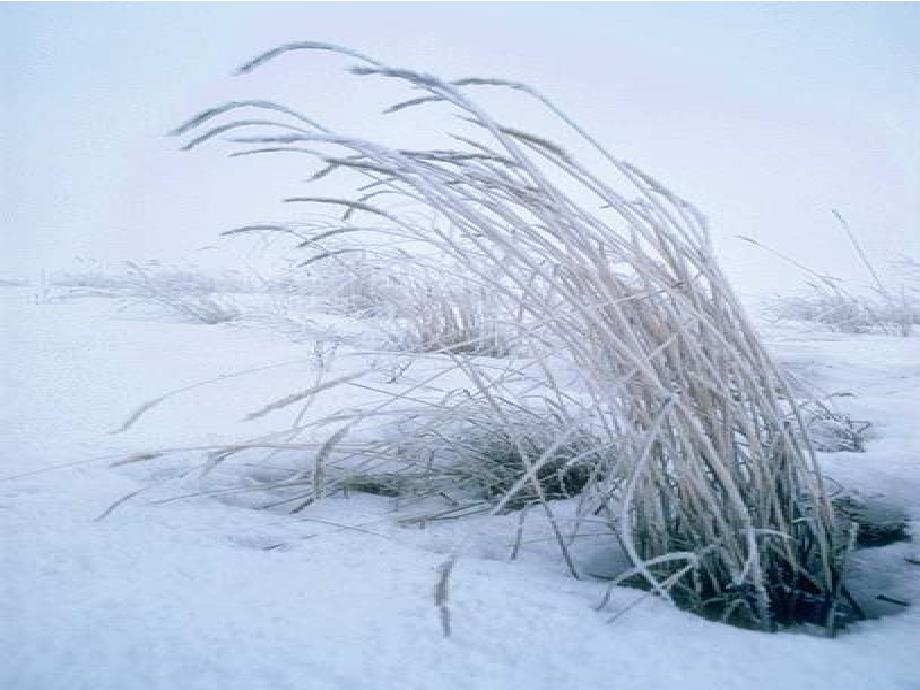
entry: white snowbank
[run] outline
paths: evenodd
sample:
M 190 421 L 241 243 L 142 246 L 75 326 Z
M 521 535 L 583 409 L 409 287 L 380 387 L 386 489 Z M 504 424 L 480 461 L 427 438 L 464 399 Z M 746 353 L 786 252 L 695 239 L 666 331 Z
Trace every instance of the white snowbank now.
M 242 502 L 206 496 L 155 504 L 180 494 L 175 460 L 111 469 L 101 460 L 14 478 L 9 477 L 103 456 L 180 445 L 213 443 L 254 435 L 263 427 L 238 422 L 247 413 L 309 379 L 311 349 L 259 329 L 146 322 L 119 317 L 107 300 L 87 300 L 35 305 L 27 289 L 8 288 L 0 292 L 3 328 L 0 481 L 0 684 L 4 690 L 138 690 L 425 689 L 703 688 L 876 690 L 920 688 L 920 584 L 920 569 L 903 561 L 918 550 L 910 543 L 859 552 L 854 566 L 861 588 L 915 602 L 902 613 L 852 626 L 837 639 L 743 631 L 683 613 L 634 590 L 618 588 L 605 612 L 594 611 L 606 590 L 604 583 L 569 579 L 553 549 L 526 543 L 518 561 L 506 560 L 515 518 L 483 518 L 420 530 L 398 527 L 387 499 L 366 495 L 329 501 L 297 516 L 252 510 Z M 822 336 L 774 330 L 768 335 L 776 351 L 827 391 L 851 391 L 859 397 L 840 399 L 847 411 L 876 423 L 868 453 L 826 455 L 826 468 L 839 482 L 901 502 L 920 520 L 920 339 Z M 137 405 L 177 387 L 251 368 L 300 360 L 253 376 L 234 378 L 173 398 L 123 435 L 110 434 Z M 440 563 L 457 550 L 460 558 L 451 576 L 452 637 L 443 638 L 432 594 Z M 146 490 L 101 521 L 93 520 L 116 500 L 137 489 Z M 527 537 L 542 535 L 535 516 Z

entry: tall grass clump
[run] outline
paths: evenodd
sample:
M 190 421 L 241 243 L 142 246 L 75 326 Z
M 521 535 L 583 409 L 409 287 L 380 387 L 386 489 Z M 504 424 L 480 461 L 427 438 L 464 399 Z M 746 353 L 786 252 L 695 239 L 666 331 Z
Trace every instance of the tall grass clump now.
M 496 512 L 524 499 L 543 506 L 569 568 L 579 574 L 566 529 L 549 501 L 547 476 L 563 473 L 559 493 L 580 491 L 579 516 L 603 519 L 634 565 L 624 576 L 689 610 L 762 630 L 807 619 L 834 629 L 843 595 L 842 560 L 848 542 L 839 535 L 807 434 L 786 380 L 762 345 L 716 262 L 704 215 L 653 177 L 610 152 L 542 94 L 527 85 L 502 79 L 470 78 L 448 81 L 417 71 L 390 67 L 352 50 L 315 42 L 287 44 L 257 57 L 239 69 L 245 74 L 294 51 L 330 51 L 356 60 L 350 74 L 409 87 L 411 97 L 388 108 L 387 113 L 432 108 L 451 111 L 459 128 L 442 148 L 397 147 L 342 134 L 286 106 L 264 101 L 236 101 L 205 111 L 177 129 L 189 149 L 222 135 L 231 135 L 237 156 L 298 152 L 317 163 L 314 179 L 337 176 L 345 192 L 335 196 L 303 195 L 288 201 L 327 208 L 341 214 L 316 236 L 351 232 L 358 219 L 381 235 L 423 247 L 427 262 L 437 257 L 498 303 L 503 325 L 529 344 L 527 355 L 502 369 L 458 349 L 444 354 L 446 366 L 466 381 L 447 394 L 422 400 L 420 383 L 386 395 L 378 405 L 333 416 L 343 426 L 319 446 L 312 469 L 298 477 L 308 501 L 323 497 L 333 470 L 354 458 L 365 472 L 373 463 L 426 477 L 456 464 L 436 457 L 444 442 L 426 443 L 451 431 L 452 460 L 477 456 L 461 450 L 465 438 L 481 448 L 485 439 L 500 451 L 492 470 L 517 468 L 494 483 Z M 472 95 L 486 89 L 505 89 L 555 117 L 585 154 L 577 157 L 558 143 L 495 119 Z M 508 411 L 523 408 L 552 416 L 552 438 L 532 439 Z M 379 424 L 391 419 L 392 439 L 347 442 L 363 424 Z M 278 401 L 258 414 L 301 402 L 317 388 Z M 564 472 L 583 460 L 590 468 L 566 484 Z M 308 263 L 330 258 L 307 238 Z M 490 428 L 475 431 L 483 407 L 489 410 Z M 466 319 L 459 304 L 453 314 L 432 317 L 452 322 Z M 233 119 L 245 110 L 260 110 L 258 118 Z M 350 376 L 341 385 L 358 385 Z
M 804 289 L 796 294 L 776 295 L 763 302 L 763 312 L 769 318 L 819 324 L 832 330 L 848 333 L 878 333 L 908 337 L 912 334 L 914 325 L 920 323 L 920 274 L 917 270 L 917 263 L 906 257 L 895 263 L 896 272 L 902 275 L 900 290 L 893 290 L 881 280 L 879 272 L 869 259 L 848 223 L 838 211 L 834 210 L 833 214 L 843 229 L 857 258 L 866 270 L 871 282 L 868 287 L 856 288 L 837 278 L 819 273 L 796 260 L 764 245 L 752 238 L 739 236 L 744 240 L 774 255 L 808 275 Z
M 879 293 L 873 290 L 857 292 L 848 288 L 840 282 L 829 279 L 825 281 L 807 281 L 805 289 L 795 294 L 774 295 L 763 302 L 763 313 L 770 319 L 818 324 L 833 331 L 855 334 L 874 333 L 904 337 L 912 336 L 914 325 L 920 324 L 920 300 L 915 292 L 905 287 L 899 294 Z

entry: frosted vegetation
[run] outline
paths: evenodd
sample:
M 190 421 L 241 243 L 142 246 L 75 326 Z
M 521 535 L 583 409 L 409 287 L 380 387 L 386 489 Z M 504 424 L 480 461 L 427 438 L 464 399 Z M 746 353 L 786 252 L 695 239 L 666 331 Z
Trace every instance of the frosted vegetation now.
M 190 149 L 226 134 L 240 147 L 233 155 L 302 154 L 320 166 L 313 179 L 339 174 L 355 185 L 352 196 L 303 196 L 286 201 L 340 207 L 341 217 L 307 229 L 257 226 L 232 232 L 285 232 L 308 254 L 303 267 L 390 242 L 423 247 L 424 254 L 373 252 L 363 258 L 378 270 L 362 271 L 359 289 L 376 277 L 374 296 L 399 287 L 406 264 L 459 275 L 459 290 L 407 282 L 414 306 L 395 315 L 410 321 L 407 341 L 417 352 L 443 354 L 430 376 L 422 383 L 381 388 L 375 405 L 312 420 L 306 409 L 320 393 L 361 382 L 364 372 L 348 374 L 293 393 L 252 413 L 257 417 L 299 405 L 295 424 L 283 431 L 286 444 L 323 433 L 311 465 L 275 483 L 296 511 L 367 477 L 382 477 L 421 498 L 472 485 L 471 499 L 486 498 L 496 513 L 530 501 L 541 508 L 573 577 L 580 574 L 569 549 L 584 521 L 604 522 L 633 565 L 620 576 L 686 608 L 745 626 L 767 628 L 804 621 L 823 624 L 829 633 L 852 612 L 842 574 L 853 530 L 837 523 L 811 448 L 808 429 L 786 380 L 761 345 L 713 258 L 704 216 L 649 175 L 611 154 L 540 93 L 521 83 L 475 78 L 447 82 L 423 73 L 390 67 L 351 50 L 315 43 L 298 43 L 264 53 L 240 68 L 246 73 L 294 50 L 330 50 L 357 59 L 352 76 L 398 81 L 416 92 L 384 112 L 444 106 L 473 127 L 473 135 L 448 134 L 448 147 L 416 151 L 345 136 L 279 103 L 238 101 L 207 110 L 175 130 Z M 599 153 L 603 169 L 591 169 L 548 139 L 497 122 L 469 96 L 481 88 L 513 89 L 559 118 Z M 559 521 L 550 499 L 577 495 L 578 505 L 571 525 Z M 279 451 L 275 436 L 221 450 L 214 458 L 221 462 L 266 442 Z M 505 355 L 517 346 L 514 360 L 506 364 L 485 363 L 466 354 Z M 322 241 L 357 236 L 352 245 L 329 248 Z M 361 312 L 379 308 L 373 297 L 350 305 Z M 237 116 L 242 110 L 261 110 L 260 119 Z
M 206 474 L 219 469 L 235 481 L 219 491 L 257 494 L 260 505 L 301 514 L 330 498 L 365 493 L 392 498 L 421 525 L 479 515 L 541 515 L 572 578 L 592 577 L 579 563 L 578 544 L 586 534 L 609 542 L 624 564 L 610 579 L 714 620 L 765 631 L 810 624 L 829 636 L 866 614 L 847 584 L 848 562 L 867 524 L 843 509 L 848 492 L 822 474 L 815 453 L 864 452 L 870 424 L 837 411 L 832 398 L 811 390 L 773 360 L 715 260 L 704 215 L 661 182 L 615 155 L 539 92 L 524 84 L 478 77 L 452 81 L 384 64 L 349 49 L 309 42 L 285 45 L 251 60 L 239 70 L 247 73 L 293 52 L 329 51 L 351 58 L 353 78 L 387 80 L 410 94 L 384 111 L 393 118 L 433 109 L 434 123 L 454 125 L 437 148 L 400 147 L 344 135 L 283 104 L 245 100 L 216 106 L 183 123 L 174 133 L 188 150 L 225 141 L 233 156 L 299 154 L 317 185 L 336 181 L 336 195 L 307 193 L 284 201 L 311 208 L 309 220 L 239 227 L 224 233 L 239 238 L 265 237 L 286 249 L 287 263 L 267 276 L 245 271 L 216 273 L 149 262 L 115 269 L 89 264 L 48 277 L 37 293 L 43 301 L 92 296 L 119 297 L 130 312 L 154 308 L 195 323 L 282 327 L 313 344 L 315 378 L 274 400 L 254 401 L 248 419 L 276 420 L 273 431 L 196 452 Z M 908 336 L 920 317 L 917 263 L 903 260 L 903 288 L 884 287 L 870 264 L 874 291 L 858 295 L 831 278 L 814 274 L 810 293 L 772 299 L 765 307 L 772 319 L 810 322 L 849 332 L 879 332 Z M 547 111 L 568 129 L 582 154 L 493 118 L 478 99 L 494 89 L 515 91 L 524 106 Z M 447 559 L 435 597 L 446 634 L 451 632 L 447 590 L 452 560 Z M 174 395 L 169 392 L 128 415 L 122 432 L 142 423 L 144 415 Z M 155 449 L 122 462 L 155 462 L 188 449 Z M 520 528 L 510 555 L 522 547 Z
M 889 280 L 883 281 L 875 265 L 869 260 L 847 222 L 837 211 L 832 211 L 839 221 L 856 255 L 865 268 L 869 286 L 852 286 L 832 276 L 821 274 L 795 260 L 766 247 L 751 238 L 741 238 L 766 250 L 799 269 L 807 276 L 804 287 L 797 294 L 777 295 L 763 301 L 761 306 L 765 315 L 777 321 L 787 320 L 821 325 L 836 331 L 848 333 L 865 333 L 876 332 L 907 337 L 911 335 L 916 324 L 920 324 L 920 263 L 913 259 L 902 256 L 890 263 L 887 272 Z

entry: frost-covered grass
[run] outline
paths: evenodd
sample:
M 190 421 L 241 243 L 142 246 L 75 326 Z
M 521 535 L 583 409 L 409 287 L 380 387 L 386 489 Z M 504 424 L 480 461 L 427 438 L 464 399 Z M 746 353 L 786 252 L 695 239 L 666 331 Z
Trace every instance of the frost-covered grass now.
M 664 599 L 717 618 L 764 629 L 798 621 L 818 622 L 832 634 L 846 605 L 842 566 L 851 541 L 836 525 L 804 423 L 784 375 L 766 351 L 715 262 L 704 217 L 694 207 L 641 170 L 610 153 L 540 93 L 520 83 L 474 78 L 450 82 L 410 70 L 392 68 L 349 49 L 304 41 L 259 55 L 240 70 L 247 73 L 293 50 L 333 51 L 357 60 L 352 75 L 394 81 L 421 96 L 392 106 L 387 113 L 433 106 L 453 111 L 468 126 L 462 133 L 448 132 L 444 148 L 398 148 L 338 133 L 283 105 L 261 101 L 238 101 L 207 110 L 178 128 L 190 149 L 226 134 L 238 145 L 234 154 L 258 155 L 297 151 L 320 163 L 315 179 L 338 176 L 353 194 L 296 197 L 286 201 L 338 209 L 342 215 L 298 238 L 305 267 L 341 258 L 347 250 L 324 248 L 323 239 L 360 233 L 379 246 L 389 241 L 422 247 L 425 264 L 448 266 L 472 295 L 488 295 L 489 310 L 477 311 L 486 299 L 469 302 L 422 289 L 410 330 L 419 353 L 405 366 L 428 371 L 405 382 L 393 377 L 381 387 L 376 369 L 331 373 L 254 411 L 253 418 L 296 410 L 292 425 L 268 436 L 227 447 L 211 455 L 211 466 L 259 448 L 311 455 L 306 467 L 278 484 L 298 511 L 325 498 L 353 476 L 400 475 L 426 481 L 434 491 L 455 467 L 439 453 L 448 438 L 477 438 L 476 423 L 487 409 L 505 464 L 521 465 L 494 502 L 497 514 L 528 490 L 545 516 L 571 575 L 582 575 L 570 549 L 583 520 L 600 520 L 631 562 L 619 579 L 634 578 Z M 556 116 L 601 163 L 591 167 L 552 141 L 494 120 L 470 94 L 493 88 L 508 89 Z M 564 525 L 549 501 L 546 470 L 557 468 L 576 437 L 594 439 L 593 446 L 578 452 L 591 464 L 573 523 Z M 489 320 L 529 347 L 504 365 L 474 357 Z M 326 416 L 309 413 L 318 400 L 343 388 L 377 395 Z M 512 421 L 517 411 L 553 418 L 552 438 L 536 443 Z M 374 267 L 396 271 L 414 258 L 409 251 L 388 263 L 384 254 Z M 228 120 L 244 109 L 259 110 L 265 119 Z M 277 227 L 257 226 L 251 230 L 277 232 Z
M 265 289 L 262 282 L 237 270 L 227 269 L 216 271 L 208 271 L 194 265 L 171 265 L 155 260 L 140 262 L 126 262 L 112 267 L 90 259 L 79 259 L 73 269 L 52 272 L 48 278 L 49 285 L 64 288 L 91 290 L 100 296 L 141 295 L 150 290 L 187 294 L 238 293 L 260 292 Z
M 193 267 L 168 266 L 153 260 L 141 263 L 126 262 L 116 270 L 90 260 L 83 260 L 77 269 L 53 273 L 43 287 L 44 294 L 41 299 L 62 299 L 82 297 L 103 297 L 120 298 L 130 305 L 156 306 L 181 318 L 197 323 L 212 324 L 233 321 L 241 316 L 242 311 L 231 294 L 260 292 L 264 289 L 253 280 L 236 271 L 223 271 L 219 275 L 209 274 Z
M 198 282 L 200 277 L 193 273 L 185 272 L 161 274 L 149 272 L 147 268 L 133 263 L 128 265 L 127 281 L 123 286 L 123 296 L 142 303 L 160 306 L 192 321 L 207 324 L 223 323 L 239 318 L 241 311 L 230 299 L 216 290 L 216 281 Z
M 305 267 L 298 264 L 274 266 L 263 276 L 249 276 L 235 270 L 206 271 L 191 265 L 168 265 L 158 261 L 128 262 L 112 268 L 91 260 L 81 260 L 75 269 L 51 273 L 41 288 L 40 301 L 90 297 L 121 298 L 126 308 L 153 306 L 194 323 L 220 323 L 242 319 L 249 322 L 284 323 L 312 333 L 307 314 L 341 315 L 364 322 L 363 328 L 376 327 L 379 343 L 393 350 L 479 354 L 497 357 L 507 356 L 516 345 L 516 332 L 502 323 L 506 318 L 496 300 L 479 285 L 459 277 L 449 267 L 429 265 L 404 253 L 383 254 L 340 242 L 325 250 L 328 260 Z
M 883 333 L 907 337 L 912 334 L 914 325 L 920 324 L 920 262 L 903 256 L 892 264 L 892 275 L 884 282 L 874 264 L 870 262 L 849 225 L 839 212 L 834 211 L 856 255 L 865 268 L 872 284 L 868 287 L 852 286 L 834 277 L 818 273 L 793 258 L 780 253 L 751 238 L 740 238 L 774 255 L 808 275 L 803 289 L 794 294 L 777 294 L 762 300 L 761 311 L 767 317 L 777 321 L 795 321 L 818 324 L 839 332 L 852 333 Z
M 765 315 L 772 319 L 813 323 L 844 333 L 882 333 L 907 337 L 912 334 L 914 325 L 920 324 L 920 301 L 916 290 L 906 288 L 895 298 L 875 293 L 853 294 L 838 284 L 816 284 L 798 294 L 777 295 L 764 300 L 762 308 Z
M 373 323 L 379 329 L 387 347 L 397 350 L 454 354 L 463 353 L 500 357 L 508 355 L 515 346 L 516 330 L 504 323 L 509 316 L 502 311 L 502 304 L 478 282 L 465 278 L 460 267 L 432 264 L 430 257 L 411 256 L 404 251 L 392 252 L 368 251 L 359 245 L 339 242 L 323 246 L 323 260 L 310 261 L 308 267 L 295 267 L 282 278 L 269 281 L 273 288 L 302 298 L 305 305 L 332 314 L 341 314 Z

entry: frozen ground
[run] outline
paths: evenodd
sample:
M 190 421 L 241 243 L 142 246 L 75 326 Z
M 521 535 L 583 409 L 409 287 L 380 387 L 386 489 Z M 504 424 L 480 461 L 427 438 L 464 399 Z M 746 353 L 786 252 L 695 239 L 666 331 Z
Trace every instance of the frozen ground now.
M 245 500 L 203 496 L 159 504 L 194 484 L 178 477 L 176 460 L 113 468 L 97 458 L 148 449 L 240 439 L 270 427 L 238 421 L 256 406 L 298 388 L 310 377 L 312 349 L 264 329 L 133 320 L 115 312 L 111 300 L 89 299 L 36 305 L 28 288 L 0 290 L 3 352 L 0 430 L 0 688 L 7 690 L 166 690 L 401 689 L 616 688 L 907 690 L 920 688 L 920 570 L 903 559 L 919 555 L 915 543 L 858 552 L 854 586 L 914 603 L 911 609 L 853 626 L 835 640 L 790 633 L 769 635 L 730 628 L 677 611 L 634 590 L 617 589 L 606 611 L 595 611 L 606 589 L 602 581 L 574 581 L 543 542 L 526 543 L 518 561 L 506 558 L 514 526 L 507 518 L 486 518 L 422 529 L 399 528 L 389 500 L 374 495 L 333 500 L 297 517 L 251 509 Z M 778 356 L 827 392 L 852 392 L 839 405 L 876 425 L 868 453 L 825 455 L 826 468 L 837 480 L 868 495 L 881 492 L 920 519 L 920 338 L 846 337 L 772 328 L 766 333 Z M 166 401 L 125 434 L 110 434 L 137 405 L 169 390 L 238 371 L 284 362 L 255 376 L 235 377 Z M 460 553 L 449 588 L 453 635 L 443 638 L 432 594 L 440 565 L 451 552 Z M 145 489 L 101 521 L 94 520 L 119 497 Z M 541 535 L 535 519 L 527 538 Z

